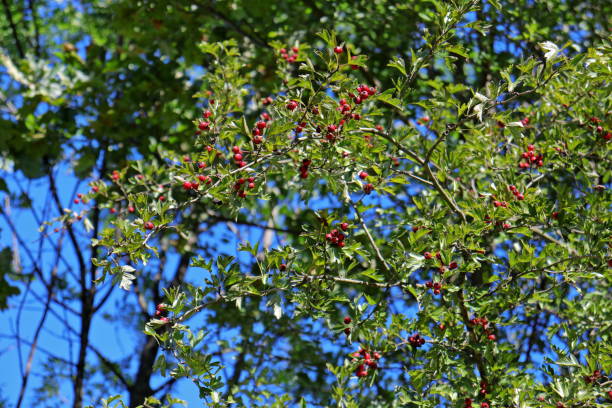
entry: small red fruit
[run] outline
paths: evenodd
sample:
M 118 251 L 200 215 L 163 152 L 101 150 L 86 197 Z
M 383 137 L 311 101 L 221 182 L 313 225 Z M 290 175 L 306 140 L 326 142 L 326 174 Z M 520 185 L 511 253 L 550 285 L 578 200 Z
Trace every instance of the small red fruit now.
M 368 176 L 368 174 L 364 171 L 360 171 L 362 172 L 359 172 L 358 176 L 363 180 L 365 180 Z
M 183 184 L 183 189 L 188 190 L 192 189 L 192 183 L 187 181 L 186 180 Z
M 345 335 L 348 335 L 346 336 L 350 335 L 351 331 L 351 328 L 349 327 L 345 328 L 344 331 Z
M 349 226 L 349 224 L 345 222 L 344 222 L 340 224 L 340 228 L 344 231 L 348 231 L 347 230 Z
M 448 266 L 448 268 L 452 270 L 452 269 L 456 269 L 458 266 L 457 262 L 451 262 Z
M 339 54 L 341 54 L 343 52 L 343 48 L 340 46 L 336 46 L 334 49 L 334 53 Z
M 424 252 L 424 258 L 428 260 L 433 258 L 433 255 L 429 252 Z
M 153 223 L 149 221 L 150 222 L 145 222 L 144 227 L 145 229 L 150 230 L 154 229 L 154 227 L 155 227 Z
M 343 320 L 345 324 L 350 324 L 352 321 L 351 317 L 347 316 L 343 318 Z
M 496 340 L 496 336 L 493 334 L 489 334 L 488 337 L 489 340 L 494 341 Z
M 279 266 L 279 270 L 281 271 L 285 271 L 287 266 L 286 265 L 285 263 L 281 263 Z

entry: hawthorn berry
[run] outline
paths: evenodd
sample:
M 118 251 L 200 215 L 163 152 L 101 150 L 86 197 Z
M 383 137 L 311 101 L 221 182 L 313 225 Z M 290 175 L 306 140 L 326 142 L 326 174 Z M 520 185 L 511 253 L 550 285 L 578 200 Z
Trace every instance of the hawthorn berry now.
M 296 101 L 292 100 L 291 100 L 286 104 L 286 108 L 291 111 L 293 111 L 298 107 L 298 103 Z
M 347 316 L 345 316 L 343 320 L 344 322 L 344 324 L 350 324 L 352 321 L 351 317 Z
M 424 252 L 424 257 L 427 261 L 428 260 L 433 258 L 433 255 L 429 252 Z
M 287 267 L 285 263 L 281 263 L 279 266 L 279 270 L 281 271 L 285 271 Z
M 448 266 L 448 268 L 452 270 L 457 268 L 458 266 L 457 262 L 451 262 Z
M 153 223 L 149 221 L 150 222 L 145 222 L 144 224 L 144 228 L 148 230 L 151 230 L 155 228 L 153 227 L 155 227 Z
M 349 327 L 345 328 L 344 331 L 345 335 L 348 335 L 346 336 L 350 335 L 351 331 L 351 328 Z
M 343 48 L 340 46 L 336 46 L 333 51 L 337 54 L 341 54 L 343 52 Z

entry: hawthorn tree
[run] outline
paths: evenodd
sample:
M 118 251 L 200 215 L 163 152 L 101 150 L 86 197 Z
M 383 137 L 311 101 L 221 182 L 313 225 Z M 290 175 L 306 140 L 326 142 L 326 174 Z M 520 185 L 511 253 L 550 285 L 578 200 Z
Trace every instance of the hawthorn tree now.
M 183 402 L 171 394 L 178 381 L 189 380 L 207 406 L 476 407 L 593 407 L 609 405 L 612 394 L 610 207 L 610 46 L 606 36 L 606 7 L 595 2 L 530 2 L 457 0 L 452 2 L 371 3 L 338 2 L 328 9 L 324 2 L 209 2 L 144 4 L 83 2 L 82 8 L 3 4 L 6 21 L 2 34 L 12 48 L 0 49 L 6 79 L 2 92 L 2 145 L 8 169 L 2 227 L 14 244 L 3 251 L 2 306 L 17 312 L 10 338 L 28 358 L 17 370 L 21 379 L 16 406 L 24 406 L 33 361 L 42 352 L 46 361 L 35 368 L 43 375 L 33 401 L 42 406 L 65 406 L 64 398 L 77 408 L 100 401 L 103 406 L 172 406 Z M 140 339 L 119 358 L 96 344 L 95 328 L 101 319 Z M 69 352 L 43 350 L 44 328 L 51 318 L 61 321 Z M 22 337 L 20 314 L 29 301 L 42 307 L 32 338 Z M 41 226 L 38 240 L 28 239 L 15 214 L 25 213 Z M 44 42 L 60 38 L 61 52 Z M 42 187 L 24 183 L 25 179 L 45 180 Z M 567 14 L 570 6 L 587 14 Z M 560 20 L 568 29 L 553 32 Z

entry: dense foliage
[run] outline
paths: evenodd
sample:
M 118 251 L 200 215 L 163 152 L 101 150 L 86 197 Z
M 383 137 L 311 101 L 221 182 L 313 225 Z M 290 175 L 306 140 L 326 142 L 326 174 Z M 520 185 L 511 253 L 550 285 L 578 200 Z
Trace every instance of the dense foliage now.
M 30 362 L 48 315 L 64 322 L 73 354 L 37 356 L 42 380 L 31 400 L 42 406 L 63 406 L 64 388 L 73 407 L 99 403 L 118 406 L 171 406 L 182 402 L 170 396 L 177 381 L 188 379 L 208 406 L 475 407 L 598 407 L 612 401 L 611 204 L 610 44 L 607 37 L 609 5 L 580 1 L 487 1 L 255 2 L 238 1 L 90 2 L 63 5 L 29 2 L 26 7 L 3 2 L 5 19 L 0 26 L 1 97 L 0 140 L 5 171 L 0 186 L 7 194 L 3 209 L 0 306 L 20 312 L 29 295 L 43 309 L 33 339 L 25 340 L 16 332 L 9 338 L 28 345 Z M 140 338 L 118 359 L 94 344 L 97 319 L 121 326 L 121 335 Z M 12 215 L 27 212 L 41 225 L 39 239 L 32 243 Z M 17 407 L 24 403 L 31 366 L 20 363 L 21 383 Z M 43 194 L 24 179 L 44 180 Z

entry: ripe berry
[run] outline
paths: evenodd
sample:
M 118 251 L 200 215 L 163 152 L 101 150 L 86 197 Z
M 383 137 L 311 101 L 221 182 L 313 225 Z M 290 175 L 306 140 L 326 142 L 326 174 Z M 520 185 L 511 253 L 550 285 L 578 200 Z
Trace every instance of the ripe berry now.
M 358 176 L 363 180 L 365 180 L 368 176 L 368 174 L 364 171 L 360 171 L 362 172 L 359 172 Z
M 261 130 L 265 129 L 267 125 L 266 122 L 262 121 L 260 121 L 256 123 L 257 128 Z
M 144 228 L 148 230 L 152 230 L 155 227 L 153 223 L 149 221 L 150 222 L 145 222 L 144 227 Z
M 433 255 L 429 252 L 424 252 L 424 258 L 428 260 L 433 258 Z
M 129 206 L 128 208 L 128 212 L 133 213 L 135 212 L 135 208 L 133 206 Z
M 368 183 L 363 186 L 363 189 L 366 194 L 370 194 L 373 191 L 374 187 L 371 183 Z
M 191 187 L 193 187 L 191 182 L 186 181 L 183 183 L 183 187 L 185 190 L 189 190 L 193 188 Z
M 348 335 L 346 336 L 350 335 L 351 331 L 351 328 L 349 327 L 345 328 L 344 331 L 345 335 Z
M 482 404 L 481 402 L 481 408 L 489 408 L 489 404 L 487 402 L 483 402 Z
M 336 46 L 334 49 L 334 53 L 339 54 L 341 54 L 343 52 L 343 48 L 339 46 Z
M 448 268 L 452 270 L 452 269 L 456 269 L 458 266 L 457 262 L 451 262 L 448 266 Z
M 496 336 L 493 334 L 489 334 L 488 337 L 489 340 L 494 341 L 496 340 Z
M 80 201 L 78 199 L 74 199 L 74 203 L 77 204 L 79 204 Z
M 348 229 L 349 225 L 348 223 L 344 222 L 340 224 L 340 228 L 344 231 L 346 231 Z
M 343 318 L 343 320 L 345 324 L 350 324 L 352 321 L 351 317 L 347 316 Z
M 279 270 L 281 271 L 285 271 L 286 269 L 286 264 L 282 263 L 279 266 Z
M 287 103 L 286 108 L 291 111 L 295 110 L 298 107 L 298 103 L 295 101 L 292 100 Z

